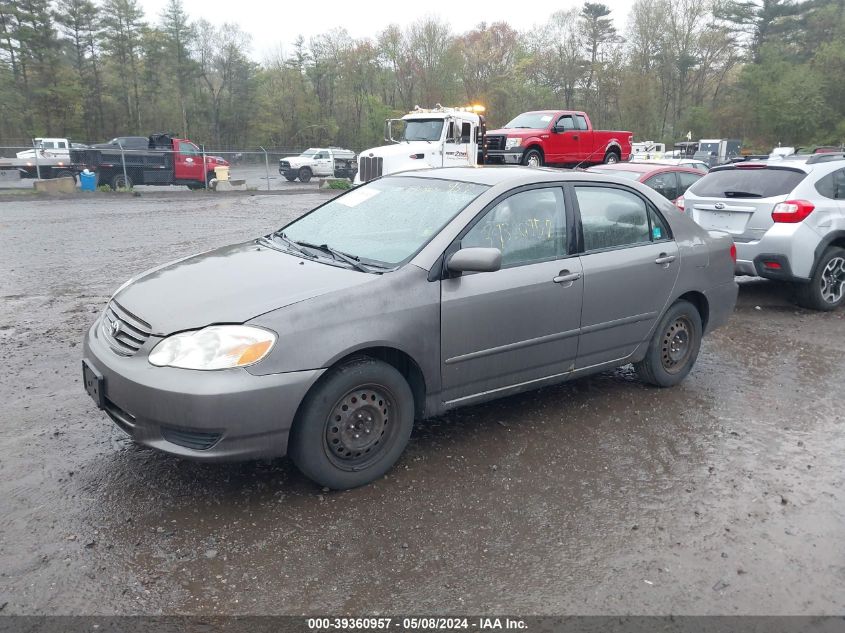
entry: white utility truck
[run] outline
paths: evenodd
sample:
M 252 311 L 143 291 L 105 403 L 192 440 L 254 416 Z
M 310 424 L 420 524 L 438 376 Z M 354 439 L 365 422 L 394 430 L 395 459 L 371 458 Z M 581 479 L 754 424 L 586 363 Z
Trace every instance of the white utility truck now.
M 359 154 L 357 174 L 354 183 L 360 184 L 381 176 L 402 171 L 439 167 L 477 165 L 483 162 L 486 129 L 482 106 L 472 106 L 456 108 L 442 106 L 438 103 L 434 108 L 426 109 L 417 107 L 400 119 L 387 119 L 385 123 L 385 141 L 391 144 L 365 150 Z
M 346 178 L 353 179 L 356 165 L 354 151 L 336 147 L 326 148 L 309 148 L 299 155 L 283 157 L 279 162 L 279 173 L 284 176 L 287 181 L 292 182 L 298 178 L 301 182 L 306 183 L 314 176 L 325 177 Z

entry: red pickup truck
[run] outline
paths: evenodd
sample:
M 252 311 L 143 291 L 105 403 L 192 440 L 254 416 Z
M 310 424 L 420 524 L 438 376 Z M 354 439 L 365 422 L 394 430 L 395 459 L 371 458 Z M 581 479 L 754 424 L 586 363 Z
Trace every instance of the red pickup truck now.
M 189 140 L 174 138 L 167 134 L 151 134 L 146 144 L 134 145 L 133 149 L 105 144 L 97 147 L 71 151 L 71 164 L 74 171 L 91 170 L 97 174 L 99 184 L 106 184 L 115 189 L 140 185 L 186 185 L 192 189 L 201 189 L 213 178 L 216 166 L 228 166 L 228 162 L 219 157 L 204 155 L 198 146 Z
M 552 165 L 556 166 L 587 165 L 627 161 L 630 155 L 633 136 L 631 132 L 594 130 L 587 114 L 580 111 L 547 110 L 526 112 L 519 115 L 501 129 L 487 132 L 487 164 L 519 164 L 533 166 Z

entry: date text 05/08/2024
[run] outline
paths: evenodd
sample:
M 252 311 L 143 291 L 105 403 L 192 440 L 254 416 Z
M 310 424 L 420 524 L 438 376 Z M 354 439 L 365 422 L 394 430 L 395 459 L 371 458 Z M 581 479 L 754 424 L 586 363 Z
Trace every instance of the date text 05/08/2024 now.
M 524 620 L 505 617 L 405 617 L 401 618 L 391 617 L 326 617 L 322 618 L 308 618 L 307 623 L 308 629 L 312 631 L 335 630 L 388 630 L 392 629 L 409 630 L 526 630 L 527 626 Z

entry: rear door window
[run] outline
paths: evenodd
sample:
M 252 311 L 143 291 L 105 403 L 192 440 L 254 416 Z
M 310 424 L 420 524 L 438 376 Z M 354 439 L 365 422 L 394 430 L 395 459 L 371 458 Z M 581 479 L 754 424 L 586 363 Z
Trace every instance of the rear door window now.
M 679 195 L 683 195 L 689 188 L 703 177 L 703 174 L 694 174 L 686 172 L 678 172 L 679 184 Z
M 649 209 L 643 199 L 632 193 L 620 189 L 608 187 L 588 187 L 576 186 L 575 191 L 580 212 L 585 252 L 649 243 L 652 241 L 651 223 L 649 213 Z M 662 231 L 659 239 L 664 237 Z
M 845 199 L 845 169 L 840 169 L 829 174 L 821 179 L 816 183 L 815 187 L 819 194 L 827 198 L 840 200 Z
M 735 198 L 742 199 L 765 198 L 787 195 L 805 178 L 806 174 L 800 170 L 770 167 L 763 168 L 735 168 L 716 170 L 710 172 L 689 188 L 690 192 L 700 197 L 711 198 Z
M 647 179 L 644 184 L 655 190 L 669 200 L 674 200 L 679 196 L 675 172 L 662 172 Z

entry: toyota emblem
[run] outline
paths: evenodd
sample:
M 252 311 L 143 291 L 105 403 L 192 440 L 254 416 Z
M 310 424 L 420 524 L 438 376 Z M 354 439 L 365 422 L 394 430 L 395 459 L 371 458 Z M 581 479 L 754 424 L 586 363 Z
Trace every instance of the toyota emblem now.
M 112 321 L 110 327 L 110 335 L 114 338 L 120 333 L 121 329 L 121 325 L 119 321 Z
M 720 202 L 721 203 L 717 203 L 714 205 L 716 210 L 721 210 L 725 208 L 725 204 Z

